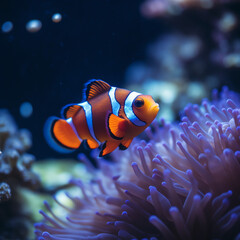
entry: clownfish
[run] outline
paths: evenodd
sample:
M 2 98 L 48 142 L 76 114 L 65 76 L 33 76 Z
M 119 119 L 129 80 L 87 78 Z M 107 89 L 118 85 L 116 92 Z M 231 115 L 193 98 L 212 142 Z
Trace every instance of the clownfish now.
M 110 86 L 109 84 L 101 80 L 91 80 L 85 84 L 84 95 L 85 101 L 81 103 L 69 104 L 64 107 L 61 112 L 62 118 L 50 117 L 46 122 L 44 130 L 44 134 L 47 141 L 50 146 L 57 151 L 65 153 L 70 152 L 79 148 L 84 139 L 91 150 L 99 147 L 103 142 L 101 151 L 99 155 L 101 157 L 114 151 L 118 146 L 121 151 L 127 149 L 134 138 L 142 132 L 149 126 L 156 116 L 159 110 L 159 106 L 150 95 L 145 95 L 136 92 Z

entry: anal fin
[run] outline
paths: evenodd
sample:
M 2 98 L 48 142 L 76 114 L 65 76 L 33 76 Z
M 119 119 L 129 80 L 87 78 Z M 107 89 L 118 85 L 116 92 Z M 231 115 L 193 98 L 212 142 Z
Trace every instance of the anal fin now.
M 127 139 L 123 141 L 119 144 L 119 149 L 122 150 L 126 150 L 129 146 L 131 143 L 133 139 Z
M 116 149 L 118 147 L 119 143 L 120 142 L 114 141 L 106 141 L 103 145 L 102 149 L 99 155 L 101 157 L 102 157 L 110 153 Z
M 94 149 L 99 147 L 99 144 L 94 140 L 87 139 L 86 141 L 87 145 L 88 148 L 93 149 Z

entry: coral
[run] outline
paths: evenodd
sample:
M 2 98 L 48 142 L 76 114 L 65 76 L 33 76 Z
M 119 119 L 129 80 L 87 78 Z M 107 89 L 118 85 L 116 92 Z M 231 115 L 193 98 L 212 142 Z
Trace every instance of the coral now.
M 78 186 L 82 192 L 82 196 L 67 194 L 74 204 L 73 208 L 65 207 L 56 197 L 55 199 L 67 213 L 66 219 L 57 216 L 52 210 L 49 204 L 45 202 L 48 213 L 40 211 L 44 218 L 43 222 L 35 224 L 36 229 L 35 233 L 38 239 L 69 239 L 205 239 L 240 239 L 240 213 L 240 117 L 240 96 L 224 88 L 219 99 L 217 91 L 213 92 L 213 102 L 204 100 L 201 106 L 190 104 L 183 110 L 181 124 L 171 124 L 161 121 L 161 128 L 157 121 L 145 132 L 148 137 L 149 141 L 137 140 L 127 151 L 112 153 L 113 163 L 97 158 L 100 170 L 89 169 L 94 175 L 93 181 L 87 184 L 78 179 L 73 179 L 72 183 Z M 81 155 L 81 159 L 86 163 L 86 158 Z
M 141 6 L 142 14 L 149 17 L 160 17 L 163 19 L 164 14 L 173 14 L 171 22 L 167 22 L 171 27 L 176 28 L 179 32 L 179 28 L 183 32 L 190 34 L 196 33 L 202 42 L 203 52 L 202 57 L 216 67 L 219 66 L 226 69 L 231 68 L 239 68 L 240 64 L 239 55 L 239 20 L 238 13 L 240 5 L 239 6 L 239 1 L 229 0 L 228 1 L 208 0 L 205 1 L 199 0 L 165 1 L 159 0 L 148 0 Z M 192 6 L 195 6 L 195 9 L 190 11 L 181 11 Z M 205 27 L 206 24 L 210 27 Z
M 127 88 L 137 90 L 146 94 L 150 94 L 155 100 L 159 102 L 161 110 L 160 115 L 168 120 L 172 120 L 176 119 L 176 114 L 189 102 L 200 102 L 203 97 L 208 97 L 207 94 L 211 88 L 217 87 L 219 83 L 213 75 L 202 74 L 206 64 L 199 60 L 202 50 L 202 40 L 196 35 L 186 35 L 177 33 L 173 33 L 162 36 L 148 47 L 147 55 L 149 59 L 148 63 L 133 63 L 129 68 L 126 75 L 126 79 L 128 84 Z M 159 89 L 163 89 L 160 92 Z
M 31 147 L 31 135 L 26 129 L 18 130 L 12 118 L 8 112 L 2 109 L 0 112 L 0 213 L 1 217 L 0 224 L 0 233 L 1 239 L 26 239 L 31 225 L 30 222 L 29 216 L 24 213 L 23 208 L 23 203 L 19 196 L 19 190 L 20 186 L 32 189 L 37 189 L 40 185 L 39 178 L 31 169 L 32 164 L 35 159 L 33 155 L 26 153 L 26 151 Z
M 0 182 L 0 202 L 5 201 L 9 199 L 10 199 L 11 195 L 11 193 L 10 186 L 6 183 L 2 182 L 1 184 Z
M 39 187 L 39 181 L 38 176 L 31 171 L 31 166 L 35 159 L 33 155 L 25 153 L 31 146 L 31 136 L 29 131 L 25 129 L 18 130 L 13 120 L 7 111 L 2 110 L 0 113 L 0 152 L 1 150 L 0 159 L 0 182 L 6 182 L 12 188 L 16 188 L 17 184 L 31 188 L 35 188 Z
M 228 1 L 222 0 L 173 0 L 169 1 L 161 0 L 147 0 L 142 4 L 141 8 L 142 14 L 143 14 L 148 17 L 157 17 L 166 15 L 170 14 L 171 15 L 176 15 L 180 14 L 183 10 L 190 8 L 195 8 L 210 9 L 221 4 L 228 4 L 232 2 L 237 2 L 237 0 L 226 0 Z
M 16 125 L 13 119 L 8 112 L 4 110 L 0 110 L 0 214 L 1 218 L 0 223 L 0 239 L 33 239 L 33 222 L 38 220 L 40 218 L 36 218 L 35 209 L 42 207 L 42 201 L 46 198 L 51 198 L 50 194 L 57 194 L 61 197 L 61 189 L 65 189 L 69 187 L 68 179 L 77 171 L 83 177 L 87 176 L 79 164 L 68 159 L 65 161 L 58 160 L 58 162 L 49 160 L 36 162 L 35 157 L 31 154 L 27 153 L 32 144 L 30 131 L 23 129 L 18 130 Z M 39 177 L 41 177 L 41 183 Z M 55 182 L 51 180 L 55 179 Z
M 126 77 L 128 88 L 134 89 L 138 86 L 142 86 L 139 91 L 145 93 L 153 92 L 159 100 L 162 109 L 161 116 L 171 121 L 177 118 L 176 114 L 189 102 L 200 103 L 201 98 L 208 97 L 207 93 L 209 93 L 213 88 L 217 88 L 225 84 L 230 84 L 233 88 L 234 82 L 238 82 L 238 77 L 240 73 L 240 48 L 239 29 L 240 19 L 238 13 L 240 9 L 239 1 L 229 0 L 225 1 L 211 0 L 173 0 L 169 1 L 161 0 L 146 0 L 141 6 L 141 12 L 143 16 L 153 18 L 158 18 L 158 20 L 149 20 L 154 24 L 158 23 L 161 30 L 160 37 L 153 42 L 148 49 L 147 56 L 149 58 L 142 63 L 133 63 L 128 70 Z M 155 91 L 161 87 L 164 91 Z M 236 84 L 237 89 L 240 87 Z

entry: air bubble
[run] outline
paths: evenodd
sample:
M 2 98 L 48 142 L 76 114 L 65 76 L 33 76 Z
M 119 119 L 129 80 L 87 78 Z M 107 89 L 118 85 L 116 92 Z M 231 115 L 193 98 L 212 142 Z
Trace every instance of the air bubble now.
M 26 25 L 26 30 L 32 33 L 38 32 L 41 28 L 42 26 L 42 24 L 40 20 L 30 20 Z
M 2 32 L 6 33 L 10 32 L 13 28 L 13 23 L 10 21 L 6 21 L 6 22 L 2 24 L 2 29 L 1 27 L 2 31 Z
M 62 15 L 59 13 L 55 13 L 52 17 L 52 21 L 55 23 L 59 23 L 62 19 Z
M 21 116 L 27 118 L 31 116 L 33 111 L 33 108 L 31 103 L 29 102 L 23 102 L 20 106 L 20 112 Z

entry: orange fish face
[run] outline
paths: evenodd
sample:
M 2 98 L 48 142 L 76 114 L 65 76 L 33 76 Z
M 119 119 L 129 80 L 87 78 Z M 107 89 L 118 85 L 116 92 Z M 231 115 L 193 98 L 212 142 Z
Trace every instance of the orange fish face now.
M 146 123 L 146 125 L 149 125 L 155 118 L 156 117 L 159 110 L 159 106 L 153 99 L 150 95 L 140 95 L 136 97 L 136 98 L 133 102 L 132 107 L 135 114 L 140 120 Z

